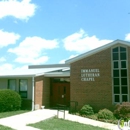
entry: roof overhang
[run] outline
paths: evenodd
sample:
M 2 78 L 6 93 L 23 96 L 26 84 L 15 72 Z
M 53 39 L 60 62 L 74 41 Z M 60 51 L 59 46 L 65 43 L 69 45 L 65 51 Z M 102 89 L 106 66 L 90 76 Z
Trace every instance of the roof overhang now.
M 70 65 L 68 64 L 48 64 L 46 65 L 29 65 L 28 68 L 30 69 L 34 69 L 47 68 L 53 68 L 66 67 L 70 67 Z
M 17 78 L 15 77 L 20 78 L 24 78 L 35 77 L 37 75 L 33 74 L 25 75 L 24 74 L 20 75 L 16 74 L 18 75 L 13 74 L 15 75 L 0 75 L 0 78 Z
M 45 73 L 44 76 L 47 77 L 70 77 L 70 72 L 55 72 L 51 73 Z

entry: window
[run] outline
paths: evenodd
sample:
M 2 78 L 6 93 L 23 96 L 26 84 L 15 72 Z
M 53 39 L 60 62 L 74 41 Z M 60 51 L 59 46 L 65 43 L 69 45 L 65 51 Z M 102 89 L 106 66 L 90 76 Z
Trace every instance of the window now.
M 21 79 L 19 83 L 19 94 L 20 94 L 22 98 L 27 98 L 27 94 L 28 82 L 26 79 Z
M 16 80 L 14 79 L 9 79 L 8 82 L 8 88 L 15 91 L 16 89 Z
M 112 50 L 112 58 L 113 62 L 112 60 L 113 64 L 112 62 L 113 72 L 113 98 L 115 103 L 120 103 L 124 101 L 128 101 L 128 94 L 129 96 L 128 91 L 129 93 L 128 88 L 128 81 L 127 74 L 128 76 L 127 61 L 127 49 L 124 47 L 119 47 L 121 46 L 114 48 Z
M 121 68 L 126 68 L 126 61 L 121 61 Z
M 113 62 L 113 68 L 119 68 L 118 61 L 114 61 L 116 62 Z

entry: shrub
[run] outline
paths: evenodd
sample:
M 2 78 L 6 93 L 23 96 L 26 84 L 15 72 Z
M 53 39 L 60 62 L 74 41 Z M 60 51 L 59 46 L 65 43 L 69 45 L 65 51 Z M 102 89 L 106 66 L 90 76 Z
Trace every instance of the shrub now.
M 16 92 L 8 89 L 2 89 L 4 90 L 0 90 L 0 112 L 12 111 L 19 110 L 21 106 L 21 99 L 20 95 Z
M 98 120 L 97 115 L 98 114 L 92 114 L 94 115 L 89 115 L 86 117 L 94 120 Z
M 113 112 L 112 112 L 109 110 L 105 108 L 105 109 L 100 110 L 98 113 L 98 119 L 113 119 L 114 117 Z
M 89 105 L 85 105 L 81 108 L 80 113 L 82 115 L 93 115 L 94 113 L 93 108 Z
M 125 118 L 123 119 L 128 118 L 130 118 L 130 102 L 124 102 L 121 104 L 117 104 L 114 111 L 114 116 L 115 114 L 116 118 L 120 119 L 121 118 Z

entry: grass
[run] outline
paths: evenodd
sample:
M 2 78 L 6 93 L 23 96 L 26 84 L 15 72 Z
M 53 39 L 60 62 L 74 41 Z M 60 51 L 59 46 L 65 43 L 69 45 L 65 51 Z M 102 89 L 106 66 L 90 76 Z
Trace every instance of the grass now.
M 21 114 L 26 112 L 30 112 L 27 110 L 18 110 L 20 111 L 16 111 L 6 112 L 0 112 L 0 119 L 3 118 L 16 115 Z
M 33 124 L 29 124 L 29 126 L 30 126 L 41 129 L 46 130 L 73 130 L 71 129 L 78 130 L 106 130 L 106 129 L 98 127 L 90 126 L 92 125 L 87 125 L 76 122 L 69 121 L 61 119 L 56 118 L 52 118 L 47 120 L 46 120 Z
M 0 125 L 0 130 L 14 130 L 14 129 L 4 126 Z

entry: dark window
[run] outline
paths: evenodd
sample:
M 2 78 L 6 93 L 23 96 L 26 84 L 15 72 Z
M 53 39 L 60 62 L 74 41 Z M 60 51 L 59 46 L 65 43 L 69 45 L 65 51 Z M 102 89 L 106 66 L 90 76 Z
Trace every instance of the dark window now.
M 120 53 L 120 59 L 122 60 L 126 60 L 126 53 Z
M 115 95 L 115 102 L 120 102 L 119 95 Z
M 126 68 L 126 61 L 121 61 L 121 68 Z
M 26 79 L 21 79 L 19 84 L 20 84 L 19 92 L 22 98 L 27 98 L 27 93 L 28 83 Z
M 128 76 L 127 78 L 128 74 L 127 76 L 128 71 L 127 66 L 128 66 L 127 63 L 128 65 L 127 60 L 127 49 L 124 47 L 120 47 L 122 46 L 114 48 L 113 47 L 112 51 L 113 67 L 113 90 L 114 102 L 116 102 L 120 103 L 124 101 L 128 101 L 128 94 L 129 94 L 128 89 L 129 85 L 128 87 L 128 78 L 127 80 Z
M 122 69 L 121 72 L 121 77 L 127 77 L 127 70 L 126 69 Z
M 117 47 L 113 49 L 113 52 L 118 52 L 118 47 Z
M 114 68 L 119 68 L 118 61 L 117 61 L 115 62 L 114 63 Z
M 119 85 L 119 78 L 114 78 L 114 85 Z
M 114 94 L 120 94 L 120 90 L 119 86 L 117 87 L 114 86 Z
M 119 70 L 113 70 L 114 77 L 119 77 Z
M 119 60 L 119 58 L 118 53 L 113 53 L 113 60 Z
M 127 85 L 127 78 L 121 78 L 121 85 Z
M 124 102 L 128 101 L 127 95 L 122 95 L 122 102 Z
M 122 93 L 123 94 L 128 94 L 128 92 L 127 85 L 126 87 L 122 87 L 122 91 L 121 89 Z
M 120 47 L 120 52 L 126 52 L 126 48 L 122 47 Z

